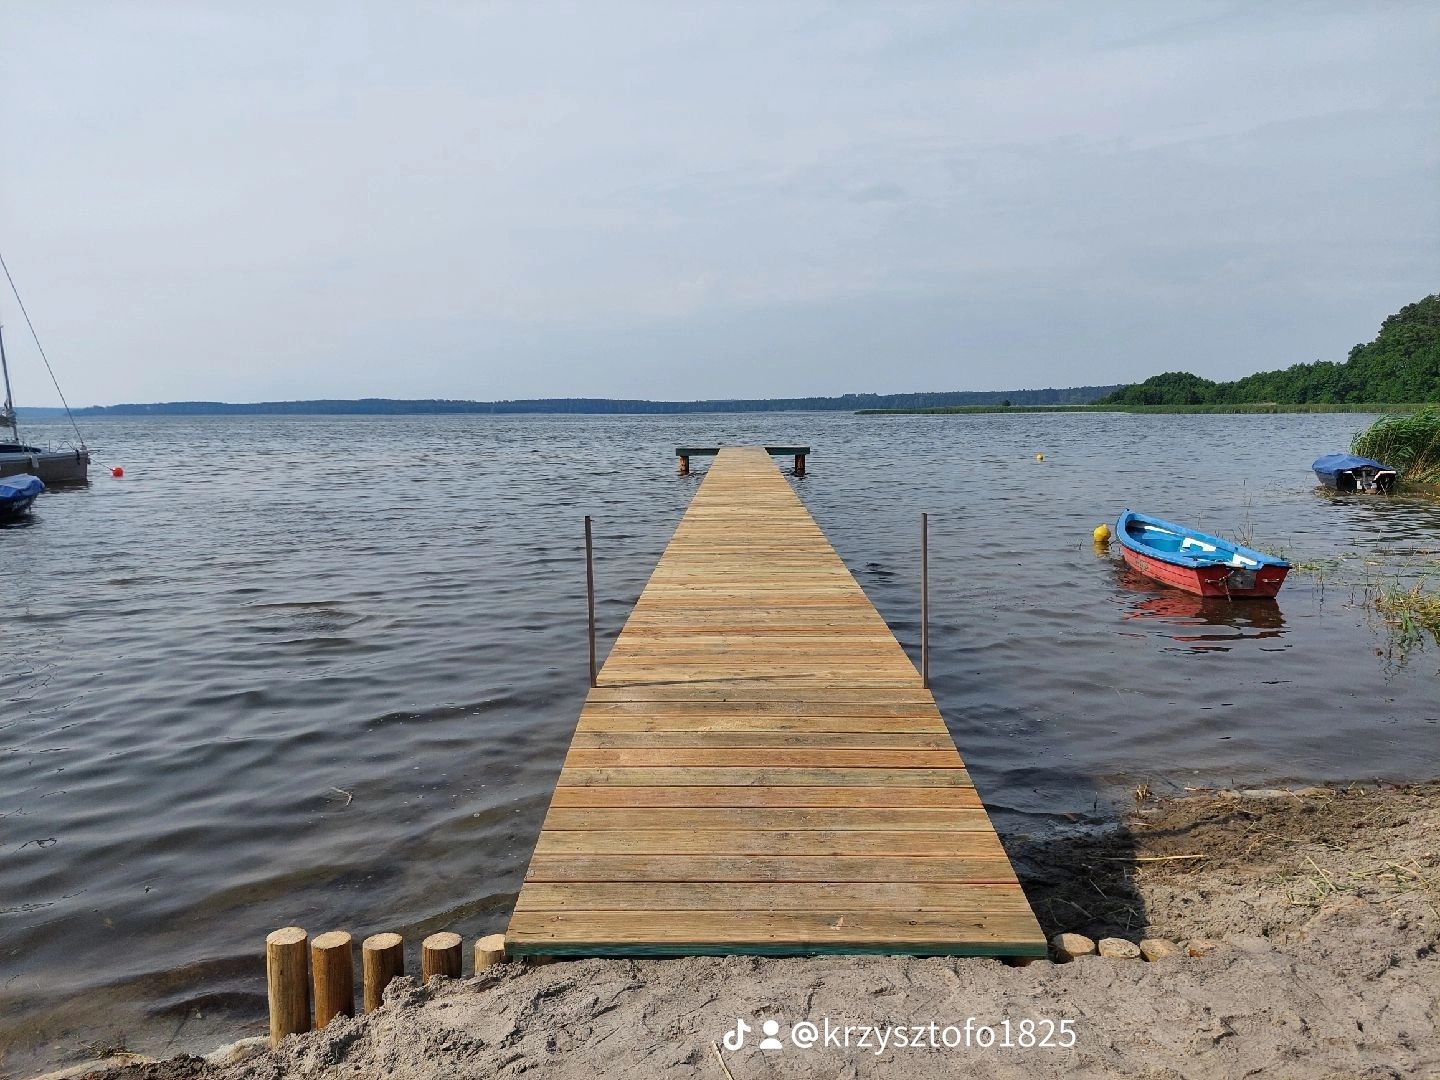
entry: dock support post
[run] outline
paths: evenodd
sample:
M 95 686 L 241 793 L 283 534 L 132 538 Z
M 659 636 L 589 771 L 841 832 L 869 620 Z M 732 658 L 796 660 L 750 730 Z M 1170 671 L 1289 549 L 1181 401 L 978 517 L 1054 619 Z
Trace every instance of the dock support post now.
M 403 940 L 398 933 L 382 933 L 366 938 L 362 946 L 364 1011 L 370 1012 L 381 1006 L 385 987 L 395 978 L 403 975 Z
M 589 666 L 589 685 L 593 688 L 597 686 L 597 665 L 594 588 L 592 528 L 591 516 L 585 515 L 586 570 L 587 586 Z
M 506 961 L 505 938 L 503 934 L 497 934 L 484 937 L 477 940 L 474 947 L 474 969 L 477 974 Z
M 679 455 L 677 469 L 679 476 L 688 476 L 690 473 L 690 462 L 689 455 Z
M 806 475 L 806 455 L 802 454 L 796 454 L 794 460 L 794 474 L 798 477 L 802 477 Z
M 922 512 L 921 519 L 921 671 L 923 688 L 930 689 L 929 663 L 928 591 L 928 513 Z
M 461 936 L 452 932 L 440 932 L 426 937 L 422 943 L 422 980 L 428 982 L 432 976 L 441 975 L 451 978 L 459 978 L 461 974 Z
M 335 1016 L 353 1016 L 355 1012 L 353 954 L 353 938 L 348 932 L 337 930 L 318 935 L 311 944 L 311 960 L 315 1025 L 317 1029 L 324 1028 Z
M 266 959 L 270 1041 L 272 1046 L 278 1046 L 286 1035 L 307 1032 L 311 1027 L 310 1008 L 307 936 L 305 929 L 292 926 L 273 931 L 266 938 Z

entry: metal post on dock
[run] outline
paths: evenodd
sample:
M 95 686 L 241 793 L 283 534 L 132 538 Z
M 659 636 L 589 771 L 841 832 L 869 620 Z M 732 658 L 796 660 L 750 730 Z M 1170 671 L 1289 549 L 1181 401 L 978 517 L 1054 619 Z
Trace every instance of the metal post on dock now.
M 921 664 L 922 684 L 927 690 L 930 686 L 929 663 L 928 592 L 928 513 L 922 512 L 921 517 Z
M 585 530 L 588 626 L 589 662 L 589 683 L 592 688 L 597 687 L 597 669 L 593 556 L 592 521 L 590 516 L 586 515 L 584 520 Z

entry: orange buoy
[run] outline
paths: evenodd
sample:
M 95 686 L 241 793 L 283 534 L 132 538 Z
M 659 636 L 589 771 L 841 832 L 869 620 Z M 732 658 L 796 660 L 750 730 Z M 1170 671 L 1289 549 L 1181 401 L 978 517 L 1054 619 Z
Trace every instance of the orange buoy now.
M 124 471 L 122 467 L 116 466 L 110 470 L 112 477 L 117 478 L 123 478 L 124 474 Z

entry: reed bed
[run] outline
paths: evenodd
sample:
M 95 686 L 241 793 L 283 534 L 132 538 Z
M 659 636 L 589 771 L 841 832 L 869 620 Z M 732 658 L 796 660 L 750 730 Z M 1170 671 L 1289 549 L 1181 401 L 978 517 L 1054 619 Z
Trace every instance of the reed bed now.
M 1432 407 L 1407 415 L 1386 415 L 1356 436 L 1352 444 L 1352 451 L 1359 455 L 1376 459 L 1400 470 L 1402 483 L 1440 488 L 1440 408 Z

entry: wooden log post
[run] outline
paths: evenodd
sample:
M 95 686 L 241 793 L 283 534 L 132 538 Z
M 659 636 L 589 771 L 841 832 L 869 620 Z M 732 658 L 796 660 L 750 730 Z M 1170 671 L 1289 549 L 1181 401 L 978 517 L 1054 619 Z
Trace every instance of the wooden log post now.
M 452 932 L 440 932 L 429 936 L 422 942 L 422 977 L 427 983 L 435 974 L 457 979 L 461 976 L 462 968 L 461 936 Z
M 688 476 L 690 473 L 690 460 L 689 455 L 678 455 L 678 474 L 682 476 Z
M 403 975 L 404 966 L 403 953 L 403 940 L 398 933 L 380 933 L 366 938 L 362 946 L 363 994 L 365 1012 L 375 1011 L 382 1004 L 384 988 L 395 978 Z
M 497 934 L 484 937 L 477 940 L 474 947 L 474 971 L 478 973 L 505 962 L 507 960 L 504 934 Z
M 286 1035 L 307 1032 L 311 1027 L 308 963 L 307 934 L 304 929 L 292 926 L 273 931 L 266 938 L 266 960 L 270 1039 L 272 1046 L 277 1046 Z
M 324 1028 L 335 1016 L 353 1016 L 355 1012 L 353 955 L 353 938 L 348 932 L 337 930 L 318 935 L 311 944 L 311 965 L 316 1029 Z
M 796 454 L 794 460 L 794 474 L 798 477 L 802 477 L 806 475 L 806 455 L 802 454 Z

